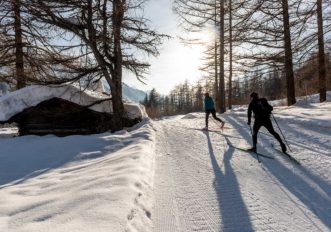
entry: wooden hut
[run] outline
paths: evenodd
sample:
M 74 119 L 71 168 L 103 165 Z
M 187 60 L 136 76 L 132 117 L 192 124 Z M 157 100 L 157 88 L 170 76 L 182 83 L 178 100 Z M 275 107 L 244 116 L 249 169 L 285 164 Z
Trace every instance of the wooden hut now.
M 59 136 L 63 136 L 77 134 L 88 134 L 99 133 L 112 130 L 112 116 L 110 99 L 106 97 L 92 96 L 85 92 L 77 91 L 80 90 L 73 86 L 67 86 L 55 89 L 47 86 L 40 86 L 38 87 L 19 90 L 0 98 L 0 123 L 15 123 L 19 126 L 19 135 L 26 135 L 30 134 L 39 135 L 54 134 Z M 128 104 L 124 106 L 129 110 L 128 118 L 123 119 L 126 127 L 132 126 L 143 118 L 143 113 L 138 105 Z

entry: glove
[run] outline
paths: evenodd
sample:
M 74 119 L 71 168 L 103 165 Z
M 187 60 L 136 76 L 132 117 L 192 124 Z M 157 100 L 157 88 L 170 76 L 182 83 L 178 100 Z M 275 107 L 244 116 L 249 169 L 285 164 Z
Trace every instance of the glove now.
M 251 121 L 248 121 L 247 124 L 250 125 L 251 123 Z

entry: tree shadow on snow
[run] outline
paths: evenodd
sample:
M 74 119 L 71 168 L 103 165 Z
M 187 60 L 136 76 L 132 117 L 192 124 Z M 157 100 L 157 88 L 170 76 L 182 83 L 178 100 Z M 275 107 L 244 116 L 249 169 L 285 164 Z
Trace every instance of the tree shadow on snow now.
M 287 141 L 291 147 L 291 149 L 295 152 L 299 151 L 298 150 L 298 148 L 307 150 L 311 151 L 311 152 L 316 154 L 323 155 L 331 157 L 331 154 L 327 153 L 329 152 L 324 152 L 320 150 L 318 150 L 318 148 L 323 147 L 327 149 L 331 148 L 331 147 L 324 144 L 317 144 L 314 146 L 309 145 L 311 144 L 307 144 L 302 141 L 294 141 L 294 140 L 287 137 Z M 271 138 L 273 140 L 274 138 L 263 126 L 259 132 L 259 134 L 262 138 L 263 136 Z M 293 133 L 292 137 L 298 133 L 302 131 L 297 130 L 297 131 L 288 126 L 286 128 L 286 132 Z M 275 128 L 276 132 L 280 134 L 279 130 Z M 272 142 L 278 143 L 276 140 Z M 284 128 L 284 126 L 282 126 L 282 131 Z M 292 147 L 294 146 L 297 147 L 297 148 Z M 307 137 L 309 136 L 308 134 Z
M 267 155 L 275 154 L 277 155 L 275 160 L 263 163 L 269 174 L 276 178 L 280 183 L 303 203 L 325 226 L 331 229 L 331 186 L 330 184 L 314 174 L 303 166 L 299 166 L 295 164 L 292 164 L 292 169 L 286 166 L 276 159 L 283 158 L 287 159 L 288 158 L 279 154 L 272 148 L 268 148 L 259 146 L 259 150 Z M 227 115 L 226 120 L 241 134 L 242 138 L 248 141 L 251 141 L 251 135 L 247 126 L 245 130 L 244 123 L 246 122 L 236 120 L 234 117 Z M 265 143 L 269 144 L 269 141 L 261 136 L 258 139 L 260 145 Z M 316 230 L 321 231 L 323 230 L 311 221 L 312 225 L 314 225 Z M 302 210 L 298 204 L 298 209 Z M 274 141 L 277 143 L 276 138 Z M 306 217 L 309 221 L 310 218 Z M 307 214 L 304 211 L 303 214 Z
M 137 139 L 133 139 L 127 138 L 124 140 L 120 138 L 117 139 L 107 134 L 101 134 L 89 136 L 70 136 L 66 137 L 44 136 L 25 136 L 0 140 L 1 153 L 0 154 L 0 189 L 19 184 L 57 168 L 62 167 L 61 173 L 65 174 L 67 172 L 74 171 L 88 167 L 89 165 L 93 165 L 103 161 L 97 159 L 119 150 L 128 145 L 135 143 Z M 72 162 L 79 162 L 79 160 L 83 160 L 88 161 L 82 164 L 68 168 L 66 165 Z M 89 161 L 93 160 L 93 162 L 87 162 Z
M 251 221 L 245 204 L 243 200 L 237 179 L 230 162 L 233 154 L 233 149 L 227 150 L 224 154 L 223 162 L 224 166 L 224 171 L 222 172 L 221 168 L 218 163 L 213 149 L 211 140 L 208 131 L 203 132 L 207 138 L 208 147 L 212 165 L 215 175 L 215 179 L 213 184 L 217 195 L 218 204 L 221 214 L 221 218 L 222 222 L 220 230 L 225 232 L 230 231 L 246 231 L 244 232 L 254 231 L 252 227 Z
M 283 128 L 290 133 L 292 133 L 294 136 L 301 133 L 304 133 L 305 129 L 313 132 L 317 134 L 318 137 L 329 137 L 330 135 L 330 128 L 317 126 L 307 126 L 303 124 L 293 122 L 289 122 L 287 125 L 286 123 L 280 126 L 282 130 Z M 309 138 L 309 142 L 317 145 L 317 147 L 323 147 L 327 150 L 331 150 L 331 146 L 330 144 L 320 143 L 319 139 L 313 134 L 305 134 L 305 136 Z M 308 144 L 304 144 L 300 141 L 301 142 L 292 142 L 291 140 L 291 143 L 295 143 L 295 145 L 318 153 L 322 153 L 330 156 L 330 154 L 326 154 L 317 150 L 312 149 Z M 282 122 L 282 121 L 283 120 L 279 121 Z
M 203 129 L 196 128 L 182 127 L 183 128 L 189 130 L 193 130 L 206 133 L 206 132 L 220 134 L 220 135 L 224 135 L 228 137 L 240 139 L 241 138 L 236 136 L 225 134 L 223 134 L 225 133 L 220 130 L 222 129 L 216 130 L 218 129 L 214 130 L 216 129 L 208 129 L 208 131 Z

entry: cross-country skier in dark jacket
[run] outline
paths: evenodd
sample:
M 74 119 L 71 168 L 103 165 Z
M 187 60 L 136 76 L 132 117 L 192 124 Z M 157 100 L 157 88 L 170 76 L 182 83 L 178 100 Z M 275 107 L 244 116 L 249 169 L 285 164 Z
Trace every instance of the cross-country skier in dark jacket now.
M 221 127 L 222 129 L 225 123 L 222 120 L 216 116 L 216 111 L 214 107 L 214 103 L 213 99 L 209 96 L 209 93 L 205 93 L 205 97 L 204 102 L 206 116 L 205 119 L 206 126 L 205 129 L 208 129 L 208 123 L 209 115 L 212 114 L 213 118 L 221 123 Z
M 252 100 L 251 101 L 248 108 L 248 123 L 246 124 L 250 125 L 251 123 L 251 116 L 252 112 L 254 113 L 255 121 L 254 120 L 253 131 L 253 146 L 250 150 L 254 152 L 256 152 L 257 139 L 257 135 L 259 130 L 261 126 L 264 126 L 279 142 L 281 146 L 283 152 L 286 152 L 286 147 L 278 133 L 274 130 L 270 117 L 272 109 L 274 108 L 267 102 L 267 99 L 263 98 L 259 98 L 257 93 L 253 92 L 250 96 Z

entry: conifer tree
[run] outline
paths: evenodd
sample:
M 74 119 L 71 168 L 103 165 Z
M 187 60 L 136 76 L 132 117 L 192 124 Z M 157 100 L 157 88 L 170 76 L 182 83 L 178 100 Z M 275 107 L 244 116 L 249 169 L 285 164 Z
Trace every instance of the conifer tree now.
M 80 58 L 85 58 L 88 70 L 93 70 L 93 74 L 95 78 L 104 77 L 111 89 L 114 118 L 113 122 L 115 129 L 122 129 L 122 118 L 124 114 L 124 109 L 122 97 L 122 75 L 124 68 L 134 73 L 138 79 L 142 79 L 149 66 L 147 62 L 141 61 L 136 54 L 146 53 L 152 55 L 158 55 L 158 46 L 166 35 L 161 35 L 150 29 L 146 19 L 143 16 L 143 7 L 144 0 L 135 0 L 131 1 L 121 0 L 85 0 L 81 1 L 75 0 L 62 1 L 44 0 L 31 0 L 33 6 L 29 8 L 38 21 L 56 26 L 70 37 L 70 43 L 81 42 L 73 47 L 67 46 L 67 51 L 78 53 Z M 81 59 L 76 59 L 77 63 Z

